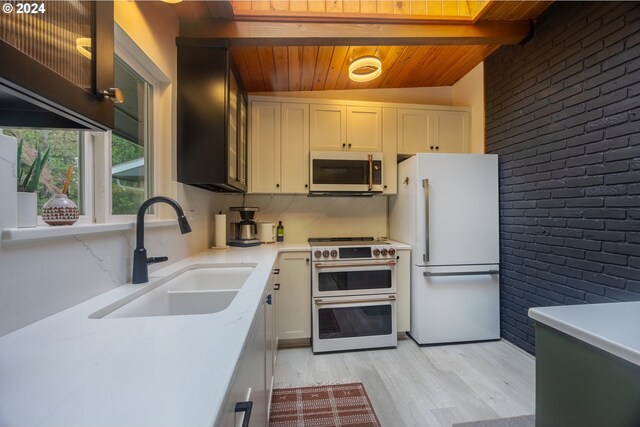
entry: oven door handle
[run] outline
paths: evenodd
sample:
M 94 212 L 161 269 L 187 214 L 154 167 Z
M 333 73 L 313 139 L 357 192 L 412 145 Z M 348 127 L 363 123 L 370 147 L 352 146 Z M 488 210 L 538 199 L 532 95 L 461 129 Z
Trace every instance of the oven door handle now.
M 390 295 L 385 298 L 378 298 L 360 299 L 352 300 L 344 298 L 338 299 L 333 299 L 328 301 L 321 299 L 314 299 L 315 305 L 332 305 L 341 304 L 364 303 L 387 302 L 396 301 L 396 295 Z
M 314 264 L 314 267 L 319 269 L 326 268 L 331 268 L 354 267 L 360 267 L 383 266 L 394 266 L 398 263 L 394 260 L 390 260 L 385 262 L 373 262 L 351 263 L 342 262 L 336 263 L 318 263 Z

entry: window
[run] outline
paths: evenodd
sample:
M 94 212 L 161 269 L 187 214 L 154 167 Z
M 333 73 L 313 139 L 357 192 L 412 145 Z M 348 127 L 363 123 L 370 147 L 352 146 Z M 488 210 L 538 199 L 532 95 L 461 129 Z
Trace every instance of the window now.
M 38 146 L 42 151 L 50 149 L 48 160 L 40 178 L 40 184 L 37 189 L 39 216 L 43 205 L 54 195 L 61 193 L 69 165 L 74 165 L 74 170 L 68 195 L 78 206 L 82 215 L 79 221 L 101 223 L 130 221 L 143 201 L 153 195 L 153 156 L 153 138 L 160 135 L 160 144 L 170 144 L 171 124 L 158 118 L 166 116 L 171 101 L 170 80 L 116 23 L 115 30 L 115 65 L 114 69 L 115 85 L 123 91 L 125 103 L 115 105 L 115 129 L 109 132 L 45 129 L 0 128 L 0 134 L 11 136 L 23 142 L 22 164 L 31 165 Z M 154 103 L 160 103 L 157 109 Z
M 115 61 L 115 85 L 123 91 L 125 103 L 115 105 L 115 128 L 112 133 L 111 140 L 111 215 L 135 214 L 139 206 L 151 193 L 150 167 L 151 151 L 150 119 L 152 115 L 152 86 L 137 73 L 116 56 Z
M 36 191 L 38 195 L 38 215 L 41 215 L 42 206 L 54 195 L 62 193 L 63 185 L 69 165 L 73 165 L 74 169 L 68 193 L 69 198 L 77 204 L 82 214 L 86 214 L 83 186 L 83 167 L 85 162 L 82 160 L 84 152 L 84 133 L 79 131 L 34 129 L 2 129 L 2 134 L 14 137 L 23 143 L 21 163 L 27 168 L 32 164 L 36 154 L 37 146 L 43 154 L 49 148 L 49 155 L 40 176 L 40 184 Z

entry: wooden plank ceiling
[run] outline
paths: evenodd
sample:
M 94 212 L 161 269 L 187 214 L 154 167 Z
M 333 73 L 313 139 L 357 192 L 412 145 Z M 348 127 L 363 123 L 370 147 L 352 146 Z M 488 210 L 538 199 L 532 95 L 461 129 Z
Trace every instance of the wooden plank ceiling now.
M 226 38 L 242 81 L 249 92 L 264 92 L 451 86 L 503 44 L 515 44 L 527 36 L 529 21 L 536 18 L 550 5 L 550 1 L 514 1 L 464 0 L 454 1 L 414 0 L 376 1 L 354 0 L 234 0 L 229 3 L 224 1 L 188 1 L 173 6 L 180 19 L 181 36 Z M 365 55 L 376 55 L 382 62 L 382 75 L 371 82 L 357 83 L 348 80 L 348 66 L 352 60 Z

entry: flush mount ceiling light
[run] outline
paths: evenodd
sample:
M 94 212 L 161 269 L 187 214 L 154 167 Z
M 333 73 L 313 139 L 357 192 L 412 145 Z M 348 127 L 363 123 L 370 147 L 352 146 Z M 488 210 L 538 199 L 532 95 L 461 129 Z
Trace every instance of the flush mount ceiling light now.
M 171 4 L 176 4 L 181 2 L 184 0 L 162 0 L 163 2 Z
M 355 59 L 349 66 L 349 77 L 352 81 L 359 82 L 365 82 L 370 81 L 380 76 L 382 71 L 380 59 L 374 56 L 366 56 Z
M 92 39 L 90 38 L 81 37 L 76 40 L 76 46 L 78 51 L 85 57 L 89 59 L 93 58 L 92 57 L 92 53 L 91 49 L 92 45 Z

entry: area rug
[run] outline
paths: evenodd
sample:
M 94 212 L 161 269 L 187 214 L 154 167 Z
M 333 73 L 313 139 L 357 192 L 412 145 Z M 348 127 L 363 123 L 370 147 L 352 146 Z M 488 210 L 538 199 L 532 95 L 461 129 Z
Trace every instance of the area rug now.
M 523 416 L 507 418 L 503 418 L 483 421 L 469 422 L 454 424 L 453 427 L 535 427 L 535 415 L 529 415 L 527 416 Z
M 327 427 L 342 426 L 365 427 L 377 427 L 381 426 L 362 383 L 328 385 L 296 388 L 274 389 L 272 395 L 272 402 L 270 420 L 270 427 Z

